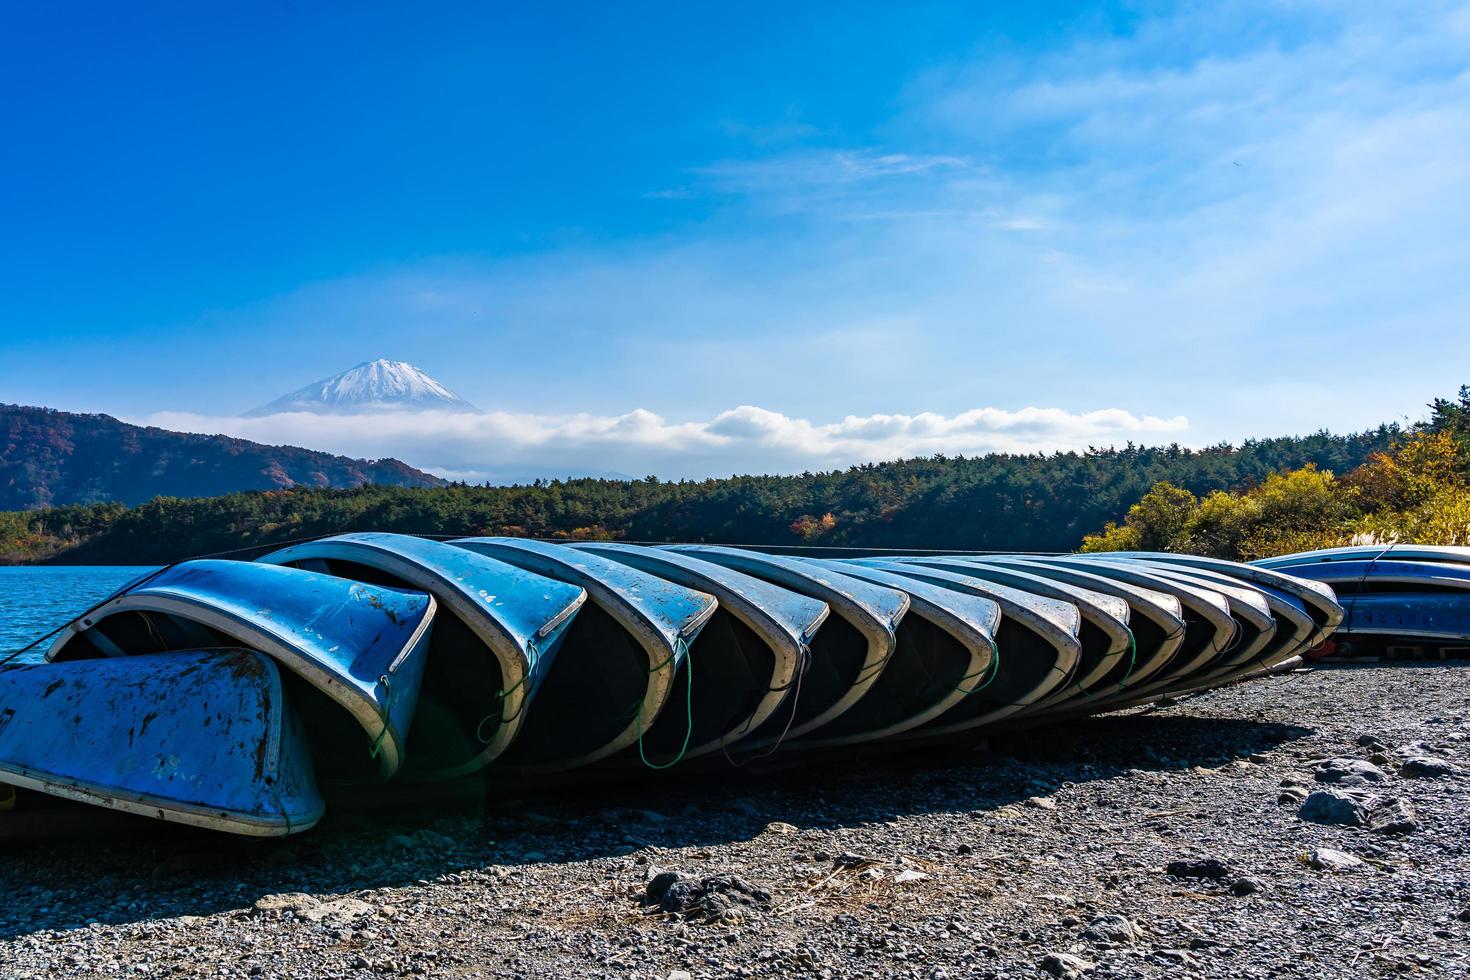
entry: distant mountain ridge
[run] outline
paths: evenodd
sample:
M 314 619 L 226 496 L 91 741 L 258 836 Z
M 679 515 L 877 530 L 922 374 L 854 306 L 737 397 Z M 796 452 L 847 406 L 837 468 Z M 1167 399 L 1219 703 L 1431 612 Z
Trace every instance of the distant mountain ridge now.
M 200 435 L 132 425 L 106 415 L 69 413 L 52 409 L 0 404 L 0 511 L 31 510 L 55 506 L 115 501 L 132 505 L 160 496 L 193 497 L 216 496 L 244 490 L 280 489 L 289 487 L 354 488 L 372 484 L 399 487 L 438 487 L 446 482 L 395 459 L 361 460 L 289 446 L 272 446 L 220 435 Z
M 313 383 L 245 413 L 253 417 L 292 412 L 307 412 L 319 414 L 351 414 L 385 410 L 402 411 L 444 411 L 460 413 L 479 413 L 476 407 L 414 365 L 382 358 L 360 364 L 336 375 Z

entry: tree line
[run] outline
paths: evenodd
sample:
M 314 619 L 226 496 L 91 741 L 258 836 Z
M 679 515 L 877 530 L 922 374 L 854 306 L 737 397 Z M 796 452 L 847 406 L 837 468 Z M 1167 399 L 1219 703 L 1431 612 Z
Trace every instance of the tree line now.
M 1088 532 L 1129 518 L 1130 510 L 1157 484 L 1166 483 L 1195 495 L 1263 485 L 1276 474 L 1309 466 L 1320 472 L 1347 472 L 1395 445 L 1405 432 L 1392 424 L 1350 435 L 1319 433 L 1195 449 L 1180 446 L 1097 448 L 1082 452 L 929 457 L 854 466 L 841 471 L 680 481 L 585 479 L 550 480 L 515 486 L 361 487 L 346 489 L 289 488 L 201 498 L 159 497 L 132 507 L 111 502 L 0 514 L 0 562 L 153 563 L 242 549 L 261 549 L 295 539 L 356 529 L 451 535 L 478 534 L 833 547 L 1043 551 L 1074 551 Z

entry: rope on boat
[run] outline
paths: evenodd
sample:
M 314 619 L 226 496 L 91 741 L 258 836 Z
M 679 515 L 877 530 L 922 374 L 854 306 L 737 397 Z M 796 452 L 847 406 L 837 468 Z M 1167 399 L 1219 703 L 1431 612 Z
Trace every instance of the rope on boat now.
M 666 660 L 650 668 L 647 673 L 652 675 L 672 662 L 677 661 L 682 653 L 686 674 L 686 731 L 682 745 L 673 759 L 665 763 L 653 763 L 647 757 L 644 746 L 644 699 L 640 698 L 636 703 L 639 756 L 645 766 L 654 770 L 661 770 L 670 768 L 682 761 L 687 751 L 692 735 L 693 726 L 692 705 L 692 658 L 690 647 L 681 635 L 675 638 L 674 651 Z
M 798 666 L 791 681 L 786 684 L 767 688 L 767 693 L 790 691 L 790 709 L 780 734 L 767 750 L 747 756 L 739 761 L 730 755 L 727 740 L 722 740 L 720 747 L 726 761 L 733 767 L 740 768 L 752 762 L 769 757 L 781 748 L 794 722 L 799 704 L 802 684 L 805 674 L 811 663 L 810 648 L 803 642 Z M 747 719 L 740 732 L 742 736 L 748 732 L 754 718 L 753 712 Z
M 961 686 L 956 686 L 955 690 L 965 696 L 969 696 L 985 689 L 995 680 L 1000 668 L 1000 649 L 997 641 L 992 640 L 992 657 L 989 666 L 974 674 L 960 678 L 960 684 L 972 677 L 978 676 L 988 670 L 989 676 L 977 686 L 965 691 Z

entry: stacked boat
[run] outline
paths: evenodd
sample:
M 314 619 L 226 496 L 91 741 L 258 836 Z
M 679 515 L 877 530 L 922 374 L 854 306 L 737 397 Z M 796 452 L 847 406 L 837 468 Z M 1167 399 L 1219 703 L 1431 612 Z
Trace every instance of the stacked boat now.
M 594 768 L 612 772 L 739 764 L 777 752 L 833 760 L 833 750 L 873 744 L 921 746 L 1136 706 L 1288 668 L 1341 626 L 1345 614 L 1325 580 L 1296 570 L 1154 553 L 1052 556 L 900 555 L 825 560 L 710 545 L 636 546 L 610 542 L 561 544 L 485 536 L 443 541 L 386 533 L 353 533 L 288 547 L 252 562 L 197 559 L 142 576 L 59 631 L 43 663 L 0 667 L 0 783 L 152 817 L 250 836 L 306 831 L 320 819 L 333 787 L 353 787 L 357 798 L 377 787 L 519 777 L 562 778 Z
M 1254 565 L 1330 586 L 1341 597 L 1346 616 L 1336 635 L 1311 653 L 1314 657 L 1355 658 L 1387 658 L 1470 657 L 1470 547 L 1388 544 L 1324 549 L 1259 560 Z

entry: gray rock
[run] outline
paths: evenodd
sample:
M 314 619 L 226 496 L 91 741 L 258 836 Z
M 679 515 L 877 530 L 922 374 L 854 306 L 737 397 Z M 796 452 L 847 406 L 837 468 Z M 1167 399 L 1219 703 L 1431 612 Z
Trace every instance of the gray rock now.
M 1340 872 L 1354 870 L 1364 867 L 1364 862 L 1356 856 L 1343 851 L 1331 848 L 1321 847 L 1310 849 L 1304 856 L 1303 861 L 1314 869 L 1332 872 Z
M 1111 914 L 1095 917 L 1083 931 L 1083 937 L 1099 942 L 1120 943 L 1131 942 L 1139 938 L 1140 932 L 1133 922 L 1121 915 Z
M 1363 826 L 1368 823 L 1368 807 L 1357 798 L 1339 790 L 1325 789 L 1313 792 L 1304 800 L 1298 810 L 1298 817 L 1303 820 L 1326 825 Z
M 1095 969 L 1096 964 L 1071 954 L 1053 952 L 1043 957 L 1039 964 L 1040 968 L 1047 973 L 1062 980 L 1074 980 Z
M 1387 834 L 1404 834 L 1416 832 L 1422 828 L 1414 808 L 1407 800 L 1400 798 L 1393 798 L 1374 808 L 1369 814 L 1369 827 L 1372 832 Z
M 1257 879 L 1247 876 L 1238 879 L 1232 883 L 1229 890 L 1231 894 L 1238 897 L 1242 897 L 1257 893 L 1261 890 L 1261 882 Z
M 1377 766 L 1367 761 L 1345 757 L 1324 760 L 1315 767 L 1315 777 L 1318 782 L 1331 784 L 1354 785 L 1363 785 L 1382 781 L 1387 778 L 1387 774 Z
M 1400 767 L 1400 775 L 1411 778 L 1441 778 L 1454 775 L 1458 772 L 1458 767 L 1448 760 L 1425 756 L 1414 756 L 1404 760 Z
M 666 892 L 682 878 L 677 872 L 651 867 L 650 866 L 645 889 L 645 898 L 650 902 L 656 904 L 661 902 Z

